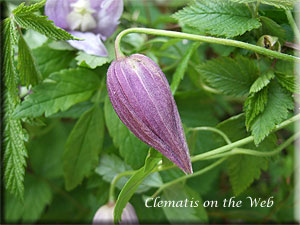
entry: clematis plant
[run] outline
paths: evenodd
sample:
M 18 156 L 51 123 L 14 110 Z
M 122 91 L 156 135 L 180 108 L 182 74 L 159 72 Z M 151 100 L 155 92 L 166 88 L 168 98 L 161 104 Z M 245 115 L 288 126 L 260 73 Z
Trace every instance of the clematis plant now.
M 102 41 L 104 41 L 113 34 L 116 29 L 123 11 L 123 0 L 47 0 L 45 8 L 45 13 L 50 20 L 54 21 L 55 25 L 67 31 L 73 35 L 83 40 L 78 41 L 76 40 L 67 41 L 75 48 L 90 54 L 104 57 L 108 55 L 106 48 Z

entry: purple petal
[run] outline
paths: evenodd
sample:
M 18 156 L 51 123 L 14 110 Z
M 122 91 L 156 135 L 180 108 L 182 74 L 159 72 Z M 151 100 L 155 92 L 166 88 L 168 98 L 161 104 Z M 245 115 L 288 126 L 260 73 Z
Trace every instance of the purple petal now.
M 103 40 L 105 40 L 112 35 L 115 31 L 119 23 L 119 20 L 123 12 L 123 0 L 103 0 L 101 3 L 101 7 L 98 12 L 97 18 L 98 22 L 97 28 L 95 31 L 96 33 L 100 33 Z M 93 0 L 92 2 L 96 1 L 97 0 Z
M 68 41 L 70 45 L 77 49 L 82 50 L 88 54 L 104 57 L 107 57 L 108 55 L 106 48 L 102 42 L 99 34 L 97 35 L 93 33 L 88 32 L 82 33 L 84 32 L 71 31 L 70 33 L 76 37 L 85 40 L 78 41 L 74 40 L 70 40 Z
M 54 21 L 55 25 L 63 29 L 68 29 L 69 27 L 67 21 L 67 15 L 70 13 L 71 9 L 71 3 L 76 2 L 76 0 L 47 0 L 45 7 L 45 14 L 50 20 Z
M 158 150 L 172 161 L 186 173 L 192 173 L 190 157 L 178 111 L 168 83 L 166 77 L 157 65 L 152 60 L 145 56 L 138 54 L 134 54 L 128 58 L 124 58 L 113 62 L 108 70 L 107 79 L 107 86 L 110 99 L 115 110 L 121 120 L 139 139 Z

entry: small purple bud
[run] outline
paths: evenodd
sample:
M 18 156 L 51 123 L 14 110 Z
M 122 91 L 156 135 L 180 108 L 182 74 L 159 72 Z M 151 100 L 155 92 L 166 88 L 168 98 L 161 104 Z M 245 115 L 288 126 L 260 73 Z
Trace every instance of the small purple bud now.
M 192 168 L 189 153 L 177 107 L 169 86 L 167 79 L 157 64 L 156 64 L 149 58 L 140 54 L 134 54 L 129 57 L 121 58 L 113 61 L 108 70 L 107 77 L 107 85 L 108 93 L 114 109 L 121 120 L 139 139 L 160 152 L 168 158 L 186 173 L 192 173 Z
M 114 202 L 110 202 L 105 205 L 99 208 L 96 213 L 93 219 L 93 224 L 113 224 L 113 218 L 114 220 L 113 214 L 115 206 L 115 204 Z M 135 211 L 133 207 L 129 202 L 124 209 L 122 215 L 121 219 L 120 224 L 138 224 L 138 219 L 136 215 Z

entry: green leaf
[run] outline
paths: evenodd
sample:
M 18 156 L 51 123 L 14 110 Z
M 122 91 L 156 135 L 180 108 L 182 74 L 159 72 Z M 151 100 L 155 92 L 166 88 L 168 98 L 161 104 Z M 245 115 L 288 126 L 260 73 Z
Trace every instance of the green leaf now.
M 276 78 L 280 85 L 289 91 L 293 93 L 300 93 L 300 89 L 296 84 L 296 78 L 294 74 L 288 74 L 277 72 L 275 74 Z
M 55 40 L 78 40 L 78 39 L 69 33 L 62 29 L 54 25 L 53 21 L 47 19 L 47 16 L 38 16 L 34 14 L 19 14 L 14 16 L 15 21 L 22 27 L 26 29 L 31 29 L 43 34 L 49 38 Z
M 106 43 L 106 47 L 108 52 L 108 57 L 102 57 L 88 54 L 82 51 L 79 51 L 75 59 L 77 61 L 77 65 L 94 69 L 107 63 L 109 63 L 113 60 L 115 56 L 114 49 L 114 45 L 111 43 L 107 44 Z
M 153 153 L 147 157 L 145 162 L 145 166 L 141 168 L 133 175 L 131 177 L 125 185 L 121 191 L 116 202 L 115 208 L 114 211 L 114 219 L 115 223 L 120 221 L 123 210 L 135 192 L 138 187 L 149 174 L 157 167 L 158 163 L 161 159 L 161 157 L 157 157 L 160 153 L 156 151 L 149 151 L 149 152 Z
M 247 155 L 237 155 L 229 157 L 227 164 L 227 172 L 235 195 L 239 195 L 244 191 L 252 184 L 255 179 L 259 179 L 262 170 L 266 170 L 268 167 L 268 162 L 267 158 L 253 156 Z M 225 121 L 224 121 L 217 126 L 219 129 L 226 133 L 230 140 L 233 142 L 249 136 L 249 132 L 248 134 L 245 127 L 245 119 L 243 114 L 232 117 Z M 260 151 L 273 151 L 276 147 L 276 137 L 273 133 L 256 147 L 253 143 L 243 146 L 243 148 L 247 148 Z M 224 140 L 221 141 L 224 143 Z
M 19 71 L 22 84 L 27 86 L 27 88 L 30 84 L 34 86 L 34 85 L 38 84 L 41 79 L 41 75 L 37 67 L 32 54 L 31 50 L 28 46 L 22 35 L 21 35 L 19 39 L 19 43 L 18 48 L 19 49 L 18 54 L 18 69 Z
M 284 42 L 285 40 L 286 32 L 281 26 L 271 19 L 267 17 L 261 16 L 258 18 L 261 20 L 262 24 L 263 35 L 269 35 L 273 36 L 278 37 L 281 42 Z
M 256 64 L 254 60 L 242 56 L 238 56 L 237 58 L 233 59 L 229 57 L 222 57 L 215 59 L 207 61 L 209 62 L 204 63 L 198 67 L 201 76 L 203 76 L 210 86 L 219 90 L 223 93 L 227 95 L 239 96 L 243 96 L 249 92 L 251 86 L 258 76 L 258 69 Z
M 58 50 L 53 49 L 48 46 L 48 44 L 45 44 L 33 50 L 33 54 L 40 71 L 43 77 L 43 78 L 47 78 L 51 73 L 61 71 L 59 70 L 65 69 L 69 67 L 71 61 L 74 59 L 75 53 L 74 51 Z
M 33 93 L 27 96 L 21 104 L 16 110 L 14 114 L 14 118 L 32 117 L 36 117 L 41 116 L 44 112 L 46 117 L 47 117 L 59 111 L 59 110 L 64 111 L 70 108 L 71 106 L 89 99 L 94 92 L 100 85 L 100 81 L 96 74 L 90 70 L 82 69 L 69 69 L 54 73 L 46 80 L 42 83 L 33 88 Z
M 261 90 L 261 91 L 254 93 L 250 94 L 245 102 L 244 110 L 246 113 L 246 127 L 249 131 L 251 124 L 257 115 L 264 111 L 266 105 L 268 100 L 268 87 L 266 87 Z
M 125 162 L 133 168 L 136 169 L 140 168 L 143 164 L 145 160 L 147 153 L 148 146 L 141 141 L 123 124 L 115 112 L 108 97 L 107 97 L 105 101 L 104 111 L 105 113 L 105 119 L 108 131 L 113 140 L 114 145 L 119 148 L 120 154 L 125 160 Z
M 173 16 L 176 19 L 180 22 L 204 31 L 212 35 L 220 36 L 224 36 L 230 38 L 244 34 L 246 32 L 256 28 L 260 28 L 261 24 L 257 18 L 253 18 L 246 5 L 238 4 L 233 3 L 227 0 L 220 1 L 216 0 L 206 1 L 198 0 L 189 6 L 175 13 Z
M 184 77 L 186 70 L 188 66 L 188 63 L 191 57 L 194 52 L 199 46 L 201 44 L 197 43 L 193 43 L 193 44 L 189 46 L 189 47 L 186 51 L 173 76 L 172 82 L 170 86 L 173 95 L 174 95 L 181 81 Z
M 261 91 L 264 87 L 266 87 L 275 76 L 273 72 L 274 71 L 270 71 L 258 77 L 251 87 L 250 89 L 250 93 L 253 93 Z
M 47 0 L 43 0 L 35 4 L 33 4 L 29 6 L 25 6 L 25 2 L 21 3 L 17 8 L 12 11 L 13 14 L 16 15 L 23 14 L 27 14 L 32 13 L 37 11 L 44 6 Z
M 163 191 L 162 199 L 169 204 L 167 207 L 163 207 L 163 210 L 169 222 L 173 224 L 184 223 L 187 221 L 190 223 L 208 223 L 208 216 L 205 209 L 204 210 L 202 199 L 199 194 L 194 191 L 187 186 L 185 186 L 182 184 L 175 184 L 168 188 Z M 187 202 L 187 207 L 185 207 L 185 203 L 186 199 L 190 201 Z M 170 208 L 169 203 L 172 203 Z
M 278 8 L 288 9 L 292 9 L 293 8 L 295 4 L 298 0 L 260 0 L 260 3 L 269 5 L 274 6 Z M 258 1 L 256 0 L 231 0 L 232 2 L 245 3 L 253 3 Z
M 293 99 L 290 93 L 280 87 L 277 82 L 271 82 L 269 86 L 268 101 L 263 112 L 259 115 L 253 123 L 251 127 L 252 135 L 254 136 L 254 140 L 255 144 L 259 144 L 275 127 L 278 124 L 287 118 L 289 110 L 292 110 L 294 107 Z
M 67 140 L 66 147 L 63 157 L 64 169 L 64 173 L 66 188 L 68 190 L 74 189 L 78 185 L 81 183 L 85 176 L 87 176 L 93 168 L 95 168 L 98 162 L 98 158 L 99 154 L 102 149 L 104 137 L 104 117 L 102 109 L 97 103 L 93 108 L 86 112 L 80 117 Z
M 51 202 L 52 198 L 52 193 L 51 189 L 47 183 L 41 179 L 33 175 L 27 174 L 25 180 L 25 186 L 24 203 L 22 203 L 17 199 L 12 196 L 8 195 L 6 197 L 6 203 L 5 218 L 6 222 L 13 223 L 18 223 L 21 218 L 23 223 L 33 224 L 39 219 L 46 207 Z

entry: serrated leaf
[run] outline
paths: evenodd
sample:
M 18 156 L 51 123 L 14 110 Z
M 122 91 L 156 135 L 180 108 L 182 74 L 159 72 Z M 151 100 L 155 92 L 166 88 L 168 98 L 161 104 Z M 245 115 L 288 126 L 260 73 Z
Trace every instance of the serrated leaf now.
M 253 29 L 259 28 L 261 24 L 257 18 L 253 18 L 246 5 L 239 4 L 233 3 L 227 0 L 220 1 L 216 0 L 206 1 L 198 0 L 189 6 L 175 13 L 173 16 L 176 19 L 180 22 L 204 31 L 212 35 L 220 36 L 224 36 L 230 38 L 244 34 L 244 33 Z
M 187 186 L 185 186 L 182 184 L 175 184 L 164 190 L 162 197 L 163 201 L 168 203 L 167 207 L 162 207 L 165 214 L 168 220 L 171 224 L 186 223 L 187 220 L 190 223 L 208 223 L 208 216 L 206 211 L 203 206 L 203 201 L 199 194 L 194 191 Z M 185 200 L 188 199 L 194 202 L 188 202 L 188 207 L 185 207 Z
M 35 4 L 33 4 L 29 6 L 25 6 L 25 2 L 21 3 L 17 8 L 12 11 L 13 14 L 16 15 L 21 14 L 25 14 L 32 13 L 37 11 L 44 6 L 47 0 L 43 0 Z
M 254 141 L 256 145 L 258 144 L 268 136 L 271 131 L 275 128 L 275 126 L 287 118 L 289 110 L 291 110 L 294 108 L 294 104 L 293 99 L 290 93 L 289 93 L 278 85 L 278 82 L 272 81 L 269 86 L 268 101 L 263 112 L 259 115 L 253 123 L 251 127 L 252 134 L 254 137 Z
M 170 87 L 172 91 L 173 96 L 174 95 L 179 85 L 185 74 L 186 70 L 188 66 L 188 63 L 191 57 L 195 50 L 199 47 L 199 43 L 193 43 L 193 44 L 189 46 L 179 64 L 176 69 L 175 73 L 174 73 L 172 81 Z
M 77 61 L 77 65 L 94 69 L 107 63 L 109 63 L 113 60 L 115 56 L 114 49 L 114 45 L 111 43 L 107 44 L 106 43 L 106 47 L 108 52 L 108 57 L 102 57 L 88 54 L 82 51 L 79 51 L 75 59 Z
M 237 195 L 241 194 L 244 191 L 252 184 L 255 179 L 259 179 L 262 170 L 266 170 L 268 167 L 268 162 L 267 158 L 253 156 L 247 155 L 236 155 L 230 157 L 227 162 L 227 171 L 234 194 Z M 243 138 L 250 136 L 247 132 L 245 126 L 245 119 L 242 113 L 240 115 L 232 117 L 227 120 L 220 123 L 217 127 L 225 133 L 226 133 L 229 138 L 232 142 L 237 141 Z M 260 151 L 271 151 L 276 148 L 276 136 L 272 134 L 257 146 L 252 143 L 242 147 Z
M 222 57 L 208 61 L 199 66 L 198 69 L 200 73 L 210 86 L 219 90 L 223 93 L 227 95 L 239 96 L 243 96 L 249 92 L 251 86 L 258 76 L 258 69 L 256 64 L 254 60 L 242 56 L 238 56 L 237 58 L 233 59 L 229 57 Z
M 270 82 L 275 76 L 273 72 L 274 71 L 270 71 L 266 73 L 261 75 L 262 76 L 259 76 L 253 84 L 250 89 L 250 93 L 255 93 L 260 91 L 270 83 Z
M 112 154 L 108 155 L 102 155 L 100 161 L 99 165 L 96 169 L 95 172 L 100 175 L 102 176 L 103 180 L 107 181 L 107 182 L 111 183 L 114 178 L 119 174 L 126 171 L 132 171 L 132 168 L 123 161 L 117 156 Z M 159 187 L 163 184 L 162 179 L 159 174 L 160 173 L 153 173 L 148 176 L 139 186 L 136 191 L 136 193 L 142 193 L 149 190 L 152 187 Z M 128 176 L 122 176 L 116 184 L 116 187 L 121 190 L 128 180 Z
M 59 111 L 59 110 L 64 111 L 70 108 L 71 106 L 89 99 L 94 92 L 100 85 L 100 81 L 96 74 L 90 70 L 82 69 L 69 69 L 54 73 L 46 80 L 42 83 L 33 88 L 33 93 L 27 96 L 21 104 L 16 110 L 14 114 L 14 118 L 32 117 L 36 117 L 41 116 L 44 112 L 46 117 L 47 117 Z
M 53 49 L 48 46 L 48 44 L 45 44 L 37 48 L 33 49 L 33 54 L 40 71 L 44 79 L 48 77 L 51 73 L 56 72 L 69 67 L 71 62 L 74 58 L 75 57 L 75 53 L 74 51 L 58 50 Z
M 152 155 L 149 154 L 145 161 L 145 166 L 136 171 L 134 175 L 132 175 L 121 191 L 116 202 L 115 208 L 114 211 L 114 221 L 115 223 L 120 221 L 123 210 L 133 195 L 138 187 L 149 174 L 157 167 L 158 163 L 161 159 L 161 157 L 156 157 L 156 153 L 157 155 L 161 154 L 157 151 L 152 151 Z
M 23 223 L 29 224 L 33 224 L 38 220 L 48 204 L 52 201 L 52 193 L 51 189 L 47 183 L 41 179 L 31 174 L 27 174 L 25 179 L 25 183 L 24 204 L 17 199 L 12 196 L 8 195 L 6 197 L 6 203 L 5 218 L 6 222 L 11 223 L 18 223 L 21 218 Z
M 119 148 L 120 154 L 125 160 L 125 162 L 133 168 L 136 169 L 140 168 L 143 164 L 145 160 L 147 153 L 148 146 L 141 141 L 123 124 L 115 112 L 108 97 L 107 97 L 105 101 L 104 111 L 105 113 L 105 119 L 108 131 L 113 140 L 114 145 Z
M 260 3 L 269 5 L 274 6 L 278 8 L 288 9 L 292 9 L 294 6 L 297 1 L 298 3 L 298 0 L 260 0 Z M 258 1 L 256 0 L 231 0 L 232 2 L 245 3 L 253 3 Z
M 268 100 L 268 87 L 266 87 L 262 89 L 262 90 L 255 93 L 250 94 L 246 100 L 245 103 L 244 110 L 246 113 L 246 127 L 249 131 L 251 124 L 257 115 L 264 111 L 266 105 Z
M 275 74 L 276 78 L 280 85 L 289 91 L 293 93 L 300 93 L 300 89 L 296 84 L 296 78 L 294 74 L 287 74 L 278 72 L 276 73 Z
M 22 27 L 26 29 L 31 29 L 43 34 L 49 38 L 55 40 L 77 40 L 77 38 L 72 35 L 64 30 L 54 25 L 53 21 L 47 19 L 47 16 L 38 16 L 34 14 L 20 14 L 14 16 L 15 21 Z
M 40 73 L 38 69 L 35 62 L 30 48 L 29 48 L 22 35 L 21 35 L 19 39 L 18 50 L 18 68 L 22 84 L 27 86 L 28 87 L 30 85 L 35 86 L 42 78 Z
M 86 112 L 80 117 L 67 140 L 66 147 L 63 157 L 64 173 L 66 189 L 69 190 L 73 189 L 82 182 L 85 176 L 87 176 L 93 168 L 95 168 L 98 162 L 98 155 L 102 149 L 104 137 L 104 117 L 102 109 L 99 105 L 95 105 L 93 108 Z

